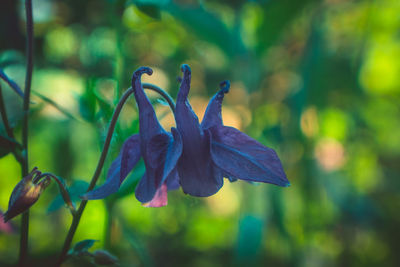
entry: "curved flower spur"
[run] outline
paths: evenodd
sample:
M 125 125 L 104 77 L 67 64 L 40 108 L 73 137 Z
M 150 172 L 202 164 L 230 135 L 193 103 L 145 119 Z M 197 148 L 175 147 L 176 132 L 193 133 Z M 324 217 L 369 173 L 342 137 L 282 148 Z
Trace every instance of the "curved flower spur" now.
M 114 160 L 108 172 L 106 182 L 100 187 L 84 195 L 83 198 L 88 199 L 102 199 L 113 193 L 117 192 L 120 186 L 129 173 L 142 157 L 146 168 L 146 172 L 140 181 L 136 189 L 136 197 L 140 202 L 145 203 L 151 207 L 158 207 L 167 205 L 167 190 L 175 189 L 179 189 L 178 176 L 175 166 L 182 152 L 182 144 L 180 136 L 176 129 L 172 128 L 172 134 L 165 131 L 158 122 L 155 112 L 149 100 L 144 92 L 141 82 L 141 76 L 145 73 L 152 76 L 152 69 L 146 67 L 142 67 L 133 73 L 132 82 L 132 86 L 139 111 L 139 134 L 135 134 L 128 138 L 124 143 L 118 157 Z
M 222 125 L 221 107 L 224 96 L 229 90 L 229 81 L 221 82 L 221 88 L 210 101 L 207 107 L 202 123 L 200 125 L 196 115 L 193 111 L 187 98 L 190 89 L 191 71 L 189 65 L 182 65 L 183 76 L 177 99 L 175 119 L 177 128 L 181 136 L 183 144 L 183 151 L 177 166 L 181 186 L 184 192 L 191 195 L 203 197 L 213 195 L 222 187 L 224 176 L 231 180 L 240 179 L 249 181 L 270 183 L 281 186 L 290 186 L 280 161 L 274 150 L 267 147 L 236 129 Z

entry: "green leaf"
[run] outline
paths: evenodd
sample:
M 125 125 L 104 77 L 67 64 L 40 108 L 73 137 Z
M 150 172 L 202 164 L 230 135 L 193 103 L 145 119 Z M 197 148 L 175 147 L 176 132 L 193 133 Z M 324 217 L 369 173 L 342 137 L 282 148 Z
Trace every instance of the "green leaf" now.
M 103 117 L 107 120 L 109 120 L 112 116 L 114 109 L 113 105 L 103 98 L 100 93 L 96 90 L 94 90 L 94 94 L 96 98 L 100 108 L 100 111 L 99 111 Z
M 154 0 L 131 0 L 132 3 L 135 4 L 138 9 L 145 14 L 150 17 L 156 19 L 160 19 L 161 17 L 161 8 L 170 3 L 170 0 L 158 0 L 160 1 Z
M 244 52 L 245 48 L 238 33 L 230 31 L 224 23 L 215 15 L 200 7 L 195 8 L 173 4 L 169 4 L 164 9 L 177 19 L 181 21 L 184 26 L 189 28 L 195 35 L 205 40 L 218 46 L 228 55 L 233 55 Z
M 122 229 L 123 229 L 124 237 L 128 242 L 132 248 L 139 258 L 142 264 L 142 266 L 154 266 L 154 262 L 147 249 L 143 244 L 137 235 L 132 231 L 132 227 L 129 227 L 125 222 L 121 221 Z
M 4 80 L 19 96 L 23 98 L 24 96 L 24 94 L 19 86 L 15 81 L 8 77 L 2 69 L 0 69 L 0 78 Z
M 5 68 L 12 65 L 21 64 L 25 64 L 25 61 L 24 56 L 20 51 L 14 50 L 6 50 L 0 54 L 0 68 L 4 69 Z
M 160 19 L 161 17 L 161 12 L 159 8 L 157 6 L 153 5 L 137 5 L 137 8 L 143 13 L 152 18 L 156 19 Z
M 75 244 L 73 248 L 72 249 L 72 254 L 78 254 L 87 252 L 94 244 L 94 243 L 98 241 L 99 240 L 87 239 L 82 241 L 81 241 Z
M 282 0 L 280 1 L 265 1 L 265 4 L 263 4 L 264 12 L 264 19 L 262 24 L 259 28 L 257 34 L 259 38 L 259 49 L 265 50 L 267 46 L 268 47 L 274 44 L 279 38 L 284 31 L 285 27 L 289 24 L 307 7 L 309 7 L 311 2 L 316 2 L 316 0 L 293 1 L 289 0 Z
M 136 5 L 155 5 L 153 6 L 161 7 L 165 6 L 171 2 L 171 0 L 131 0 L 132 3 Z
M 239 224 L 239 231 L 237 245 L 237 253 L 236 255 L 239 265 L 243 264 L 254 265 L 258 253 L 261 247 L 262 243 L 263 222 L 261 218 L 249 214 L 244 216 L 241 220 Z
M 90 122 L 94 122 L 95 121 L 96 109 L 96 97 L 94 91 L 94 86 L 95 82 L 94 79 L 88 79 L 85 91 L 80 97 L 79 102 L 79 110 L 81 114 L 82 117 L 86 120 Z
M 43 95 L 38 92 L 34 91 L 31 92 L 40 98 L 40 99 L 48 104 L 49 104 L 54 107 L 59 111 L 65 115 L 66 116 L 72 119 L 77 120 L 74 115 L 72 115 L 69 111 L 62 107 L 54 101 L 51 99 Z
M 211 43 L 213 43 L 220 47 L 223 51 L 229 55 L 232 55 L 246 51 L 238 31 L 232 32 L 227 27 L 217 16 L 209 12 L 201 6 L 199 7 L 195 7 L 188 5 L 178 5 L 169 0 L 163 0 L 159 1 L 155 0 L 131 0 L 132 3 L 136 5 L 139 9 L 150 16 L 157 14 L 147 14 L 146 12 L 155 12 L 155 9 L 165 11 L 169 13 L 177 19 L 181 21 L 184 26 L 188 28 L 197 36 Z M 146 6 L 148 10 L 141 10 Z
M 79 196 L 80 196 L 85 193 L 88 187 L 88 183 L 84 181 L 80 180 L 76 180 L 68 189 L 68 190 L 70 197 L 73 202 L 77 202 L 81 200 Z M 59 193 L 56 198 L 50 203 L 47 209 L 48 214 L 49 213 L 55 211 L 59 209 L 65 205 L 62 197 Z

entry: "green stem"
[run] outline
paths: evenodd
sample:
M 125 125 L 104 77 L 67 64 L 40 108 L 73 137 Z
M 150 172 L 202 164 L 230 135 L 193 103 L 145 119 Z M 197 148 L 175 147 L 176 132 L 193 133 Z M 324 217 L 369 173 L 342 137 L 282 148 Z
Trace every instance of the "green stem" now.
M 162 89 L 159 87 L 155 85 L 148 83 L 143 83 L 142 85 L 144 89 L 149 89 L 156 92 L 162 96 L 168 103 L 173 113 L 175 113 L 175 105 L 174 101 L 171 96 Z
M 88 187 L 87 191 L 91 191 L 95 186 L 97 182 L 105 162 L 106 157 L 108 152 L 112 137 L 116 124 L 118 118 L 123 106 L 128 98 L 134 91 L 134 90 L 131 86 L 122 96 L 115 109 L 110 123 L 105 141 L 101 155 L 94 174 Z M 85 208 L 87 204 L 88 200 L 82 200 L 78 209 L 74 216 L 66 238 L 61 252 L 57 262 L 55 266 L 60 266 L 65 259 L 68 251 L 71 245 L 72 240 L 79 224 L 82 215 Z M 171 96 L 168 95 L 165 91 L 158 87 L 154 85 L 150 84 L 143 84 L 143 88 L 149 89 L 155 91 L 164 97 L 169 104 L 173 112 L 175 111 L 175 104 Z
M 32 0 L 25 0 L 26 22 L 26 30 L 27 34 L 26 51 L 27 62 L 26 69 L 25 85 L 23 107 L 22 137 L 23 158 L 22 167 L 22 177 L 25 177 L 28 173 L 29 168 L 28 163 L 28 130 L 29 110 L 30 98 L 31 86 L 33 67 L 33 27 Z M 28 245 L 29 223 L 29 210 L 22 214 L 21 225 L 20 247 L 19 258 L 19 266 L 26 266 L 26 262 L 28 254 Z
M 106 158 L 107 153 L 109 148 L 112 136 L 116 123 L 122 108 L 128 97 L 135 91 L 130 87 L 123 95 L 114 111 L 108 130 L 107 136 L 104 145 L 101 155 L 94 174 L 92 178 L 89 186 L 87 191 L 92 190 L 97 182 Z M 89 200 L 82 200 L 78 209 L 78 210 L 73 218 L 69 231 L 66 238 L 60 255 L 56 266 L 60 266 L 66 257 L 67 253 L 69 249 L 74 235 L 78 226 L 80 219 L 88 201 Z
M 72 215 L 74 216 L 76 212 L 75 206 L 74 205 L 69 194 L 67 187 L 63 179 L 51 173 L 45 172 L 47 173 L 43 173 L 33 179 L 33 183 L 36 184 L 44 177 L 48 177 L 52 178 L 56 182 L 58 186 L 62 197 L 64 201 L 67 205 L 70 210 Z
M 106 211 L 104 225 L 104 233 L 103 237 L 104 243 L 104 247 L 107 251 L 108 250 L 111 248 L 111 240 L 112 230 L 112 226 L 113 214 L 112 216 L 114 205 L 114 201 L 105 201 Z

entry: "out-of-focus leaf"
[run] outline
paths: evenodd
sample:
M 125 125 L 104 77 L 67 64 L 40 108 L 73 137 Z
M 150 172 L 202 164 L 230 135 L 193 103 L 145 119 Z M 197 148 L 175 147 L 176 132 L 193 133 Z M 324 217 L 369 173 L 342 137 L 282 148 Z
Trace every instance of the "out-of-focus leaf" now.
M 153 5 L 137 5 L 137 8 L 142 12 L 150 17 L 155 19 L 159 19 L 161 18 L 161 14 L 160 10 L 157 6 Z
M 86 120 L 92 122 L 95 120 L 96 110 L 96 97 L 94 91 L 94 82 L 90 78 L 87 82 L 86 88 L 84 93 L 80 96 L 79 103 L 79 110 L 81 114 L 82 117 Z
M 171 2 L 171 0 L 131 0 L 132 3 L 136 5 L 155 5 L 153 6 L 161 7 L 165 6 Z
M 201 7 L 197 7 L 195 8 L 186 6 L 178 5 L 172 3 L 165 6 L 165 10 L 182 22 L 184 26 L 189 28 L 197 36 L 211 43 L 213 43 L 220 47 L 223 51 L 229 55 L 242 54 L 245 49 L 240 37 L 237 33 L 230 31 L 227 27 L 218 17 Z
M 6 75 L 4 71 L 1 68 L 0 71 L 0 78 L 4 80 L 17 94 L 23 98 L 24 96 L 24 94 L 18 84 Z
M 150 16 L 158 16 L 159 10 L 165 11 L 169 13 L 177 19 L 181 21 L 184 26 L 189 28 L 194 34 L 208 42 L 213 43 L 220 47 L 223 51 L 229 55 L 239 54 L 244 52 L 245 48 L 238 33 L 229 30 L 225 24 L 215 15 L 209 12 L 201 6 L 196 6 L 194 7 L 186 5 L 179 5 L 174 3 L 169 0 L 158 1 L 154 0 L 132 0 L 131 2 L 137 6 L 142 11 Z M 145 10 L 142 9 L 146 6 Z
M 38 92 L 34 91 L 32 91 L 32 93 L 39 97 L 42 100 L 48 104 L 49 104 L 54 107 L 66 116 L 72 119 L 77 120 L 74 115 L 72 115 L 69 111 L 62 107 L 54 101 L 51 99 L 43 95 Z
M 170 0 L 158 0 L 160 1 L 154 0 L 131 0 L 132 3 L 135 4 L 138 9 L 145 14 L 155 19 L 160 19 L 161 17 L 161 13 L 160 9 L 164 6 L 170 3 Z
M 135 233 L 131 230 L 132 228 L 127 225 L 125 224 L 127 223 L 122 222 L 122 225 L 124 236 L 128 242 L 132 247 L 139 257 L 141 262 L 143 263 L 143 266 L 154 266 L 153 260 L 150 256 L 145 246 L 143 246 L 143 242 L 140 242 L 137 237 Z
M 73 183 L 68 189 L 71 200 L 74 202 L 80 201 L 80 200 L 79 196 L 85 193 L 88 187 L 88 183 L 84 181 L 78 180 Z M 47 212 L 49 213 L 59 209 L 60 208 L 64 206 L 64 201 L 61 195 L 59 194 L 50 204 L 48 207 Z
M 14 50 L 6 50 L 0 54 L 0 68 L 3 69 L 9 66 L 19 64 L 25 64 L 25 61 L 24 56 L 20 51 Z
M 81 241 L 75 244 L 73 248 L 72 249 L 71 254 L 78 254 L 87 252 L 94 244 L 94 243 L 98 241 L 99 240 L 87 239 L 82 241 Z
M 98 112 L 102 113 L 101 115 L 107 120 L 111 118 L 112 114 L 113 114 L 114 108 L 111 103 L 104 99 L 97 90 L 94 90 L 94 94 L 100 107 L 100 111 Z
M 279 1 L 265 1 L 264 8 L 265 9 L 264 18 L 263 22 L 261 26 L 258 30 L 259 41 L 258 43 L 260 49 L 264 49 L 272 45 L 279 37 L 284 31 L 283 29 L 299 14 L 312 2 L 316 1 L 314 0 L 297 1 L 285 0 Z
M 251 215 L 247 215 L 240 221 L 239 228 L 237 254 L 236 256 L 239 263 L 243 263 L 251 265 L 256 261 L 256 257 L 259 250 L 261 246 L 263 226 L 262 220 L 258 217 Z

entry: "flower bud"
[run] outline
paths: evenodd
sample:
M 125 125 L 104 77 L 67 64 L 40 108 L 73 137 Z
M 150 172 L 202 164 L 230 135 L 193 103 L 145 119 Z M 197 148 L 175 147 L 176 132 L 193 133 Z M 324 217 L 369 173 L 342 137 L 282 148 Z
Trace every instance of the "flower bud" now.
M 48 186 L 50 182 L 50 178 L 47 177 L 36 184 L 33 179 L 42 173 L 35 168 L 16 185 L 11 195 L 7 212 L 4 215 L 4 222 L 5 222 L 24 212 L 30 208 L 39 198 L 44 189 Z

